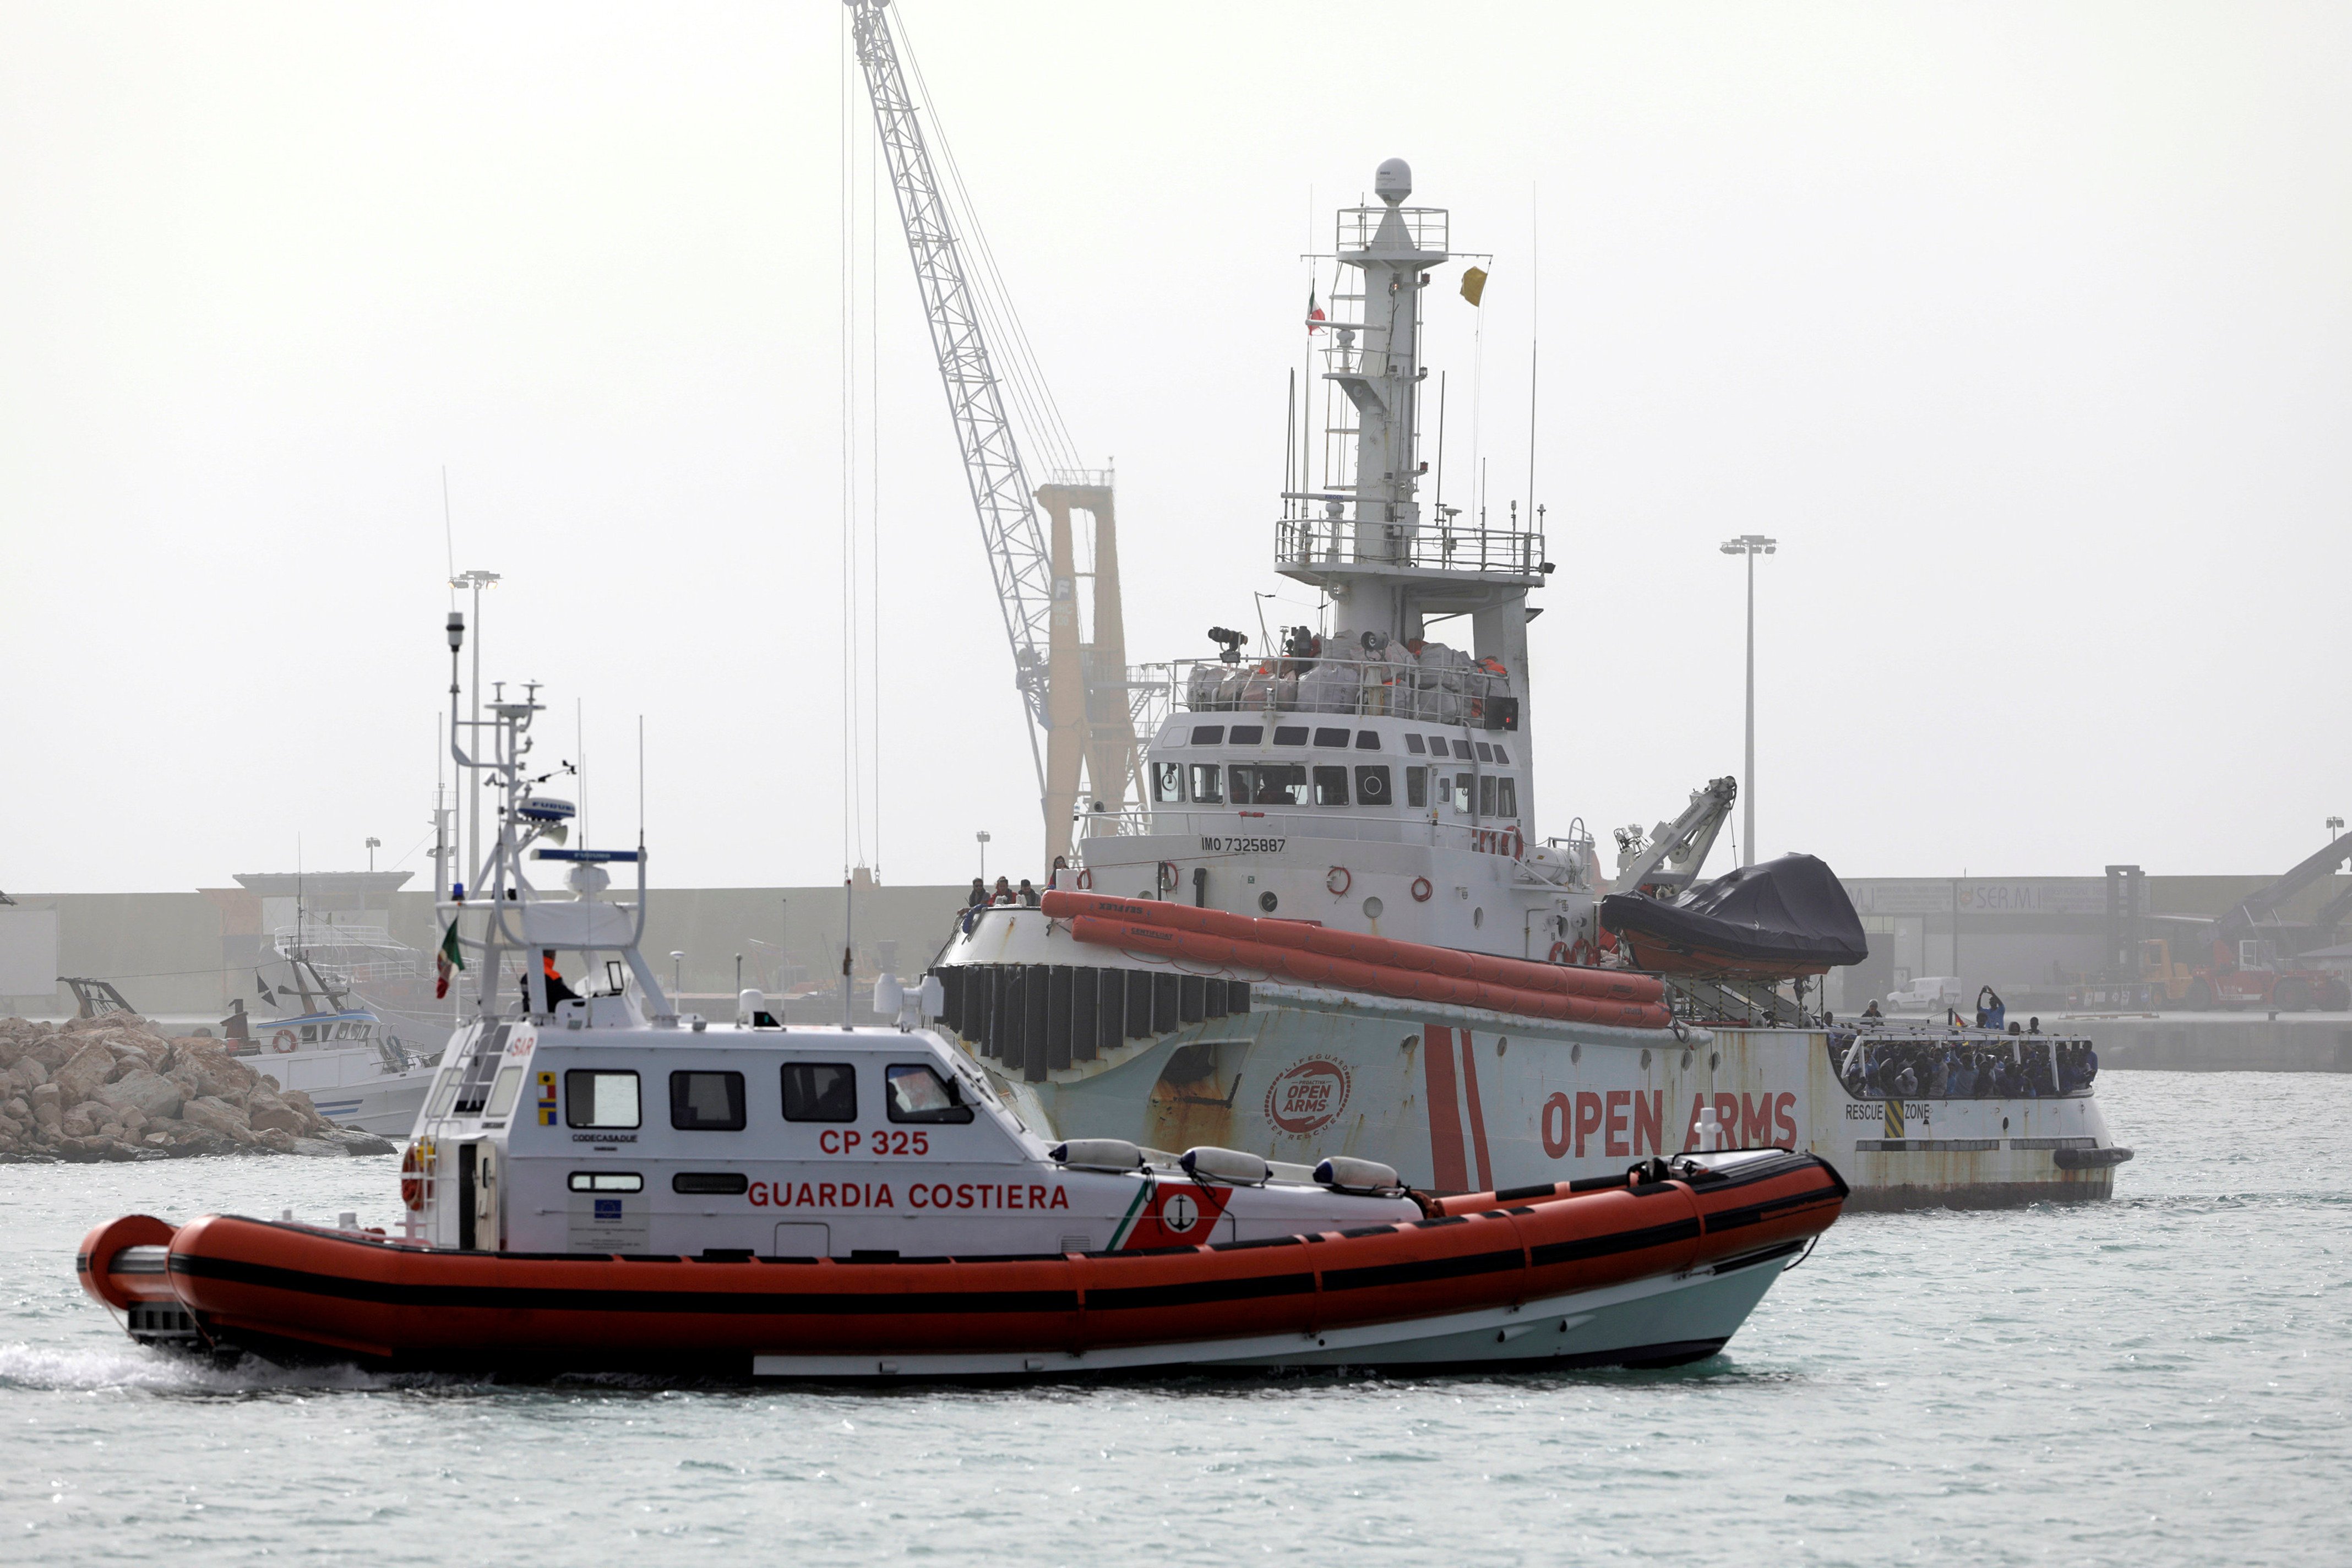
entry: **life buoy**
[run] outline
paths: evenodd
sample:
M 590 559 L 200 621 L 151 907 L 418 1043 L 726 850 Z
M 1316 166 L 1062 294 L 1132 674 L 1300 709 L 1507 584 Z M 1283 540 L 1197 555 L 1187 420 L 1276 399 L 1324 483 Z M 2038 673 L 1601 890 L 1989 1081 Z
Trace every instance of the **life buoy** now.
M 1433 894 L 1433 887 L 1425 877 L 1417 877 L 1412 885 L 1412 896 L 1415 901 L 1423 902 L 1428 901 Z
M 272 1049 L 280 1054 L 291 1053 L 298 1048 L 298 1039 L 291 1028 L 281 1028 L 276 1032 L 272 1038 Z
M 1159 890 L 1163 893 L 1174 891 L 1179 884 L 1179 874 L 1176 866 L 1171 862 L 1159 862 L 1157 879 Z
M 430 1195 L 431 1189 L 429 1163 L 416 1143 L 411 1143 L 404 1152 L 401 1167 L 401 1194 L 404 1204 L 410 1211 L 422 1211 Z
M 1346 867 L 1333 866 L 1327 874 L 1327 888 L 1333 896 L 1343 896 L 1349 892 L 1352 885 L 1351 872 Z
M 1556 940 L 1550 946 L 1548 956 L 1548 962 L 1556 964 L 1564 964 L 1569 962 L 1570 950 L 1567 942 Z
M 1075 882 L 1076 888 L 1080 890 L 1091 889 L 1093 883 L 1090 868 L 1081 867 L 1076 874 Z
M 1599 954 L 1588 939 L 1580 938 L 1570 950 L 1569 963 L 1573 965 L 1589 967 L 1597 965 Z

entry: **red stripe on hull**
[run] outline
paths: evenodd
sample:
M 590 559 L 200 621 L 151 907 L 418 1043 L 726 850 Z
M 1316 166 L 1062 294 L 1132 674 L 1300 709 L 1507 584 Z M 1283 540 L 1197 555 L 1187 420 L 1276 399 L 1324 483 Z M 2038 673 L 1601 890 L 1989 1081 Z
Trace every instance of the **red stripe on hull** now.
M 1423 1056 L 1433 1184 L 1438 1192 L 1461 1192 L 1469 1186 L 1464 1150 L 1454 1047 L 1454 1030 L 1444 1026 L 1424 1025 Z

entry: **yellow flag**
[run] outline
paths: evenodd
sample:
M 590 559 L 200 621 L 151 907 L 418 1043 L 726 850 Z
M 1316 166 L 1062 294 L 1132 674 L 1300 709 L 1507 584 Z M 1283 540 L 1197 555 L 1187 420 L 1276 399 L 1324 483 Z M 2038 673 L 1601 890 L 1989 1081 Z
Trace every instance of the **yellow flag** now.
M 1475 266 L 1471 266 L 1465 269 L 1461 280 L 1460 289 L 1461 295 L 1475 307 L 1480 306 L 1483 287 L 1488 277 L 1486 270 Z

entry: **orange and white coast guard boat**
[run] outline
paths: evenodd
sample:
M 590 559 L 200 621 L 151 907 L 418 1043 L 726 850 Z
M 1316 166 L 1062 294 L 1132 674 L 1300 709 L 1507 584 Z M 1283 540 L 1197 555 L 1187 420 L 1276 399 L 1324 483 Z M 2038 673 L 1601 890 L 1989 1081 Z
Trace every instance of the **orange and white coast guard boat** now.
M 523 1373 L 638 1368 L 775 1377 L 1052 1376 L 1155 1369 L 1681 1363 L 1718 1351 L 1779 1275 L 1841 1212 L 1845 1184 L 1820 1159 L 1769 1150 L 1641 1162 L 1605 1178 L 1436 1200 L 1408 1190 L 1391 1168 L 1342 1156 L 1303 1166 L 1208 1146 L 1174 1156 L 1113 1141 L 1051 1144 L 1025 1125 L 966 1052 L 925 1024 L 942 1002 L 936 981 L 910 994 L 898 1027 L 782 1028 L 748 991 L 731 1025 L 677 1014 L 639 954 L 645 855 L 543 847 L 557 805 L 533 797 L 520 765 L 535 702 L 497 703 L 495 771 L 507 796 L 499 840 L 473 892 L 444 906 L 468 923 L 479 1005 L 449 1047 L 404 1162 L 401 1235 L 210 1215 L 176 1226 L 139 1215 L 99 1226 L 77 1259 L 84 1285 L 138 1340 L 402 1366 Z M 583 997 L 552 994 L 542 965 L 524 964 L 524 994 L 500 991 L 501 957 L 550 950 L 604 964 L 605 984 Z M 571 861 L 577 898 L 555 898 L 530 886 L 526 858 Z M 639 867 L 635 902 L 606 901 L 595 870 L 614 860 Z

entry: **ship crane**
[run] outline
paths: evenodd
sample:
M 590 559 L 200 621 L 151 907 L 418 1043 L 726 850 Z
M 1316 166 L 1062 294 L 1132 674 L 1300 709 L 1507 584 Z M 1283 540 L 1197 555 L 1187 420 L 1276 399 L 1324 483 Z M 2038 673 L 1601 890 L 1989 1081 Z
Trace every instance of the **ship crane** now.
M 1069 851 L 1083 771 L 1097 810 L 1107 813 L 1141 803 L 1141 763 L 1125 656 L 1110 473 L 1067 470 L 1033 489 L 983 321 L 989 313 L 935 166 L 885 0 L 849 0 L 855 49 L 871 98 L 880 147 L 902 223 L 1029 721 L 1033 760 L 1038 770 L 1048 860 Z M 1094 521 L 1093 637 L 1081 640 L 1072 511 L 1089 512 Z M 1041 505 L 1051 520 L 1051 540 L 1037 513 Z M 1012 321 L 1008 300 L 999 319 Z

